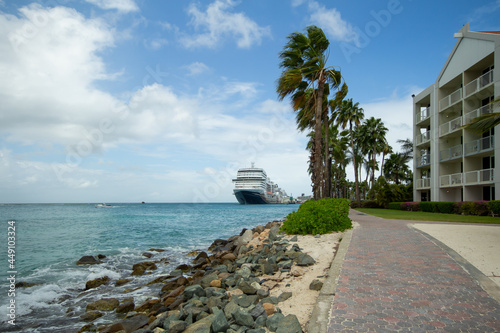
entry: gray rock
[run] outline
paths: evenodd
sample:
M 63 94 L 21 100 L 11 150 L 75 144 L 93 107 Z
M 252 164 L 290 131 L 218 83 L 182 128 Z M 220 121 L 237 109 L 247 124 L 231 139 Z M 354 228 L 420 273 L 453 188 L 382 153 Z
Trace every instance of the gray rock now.
M 262 303 L 270 303 L 275 305 L 279 302 L 277 297 L 273 296 L 269 296 L 271 297 L 267 297 L 261 300 Z
M 264 298 L 269 296 L 269 291 L 266 289 L 262 288 L 262 289 L 257 290 L 257 294 L 259 298 Z
M 238 304 L 233 300 L 232 300 L 224 307 L 224 311 L 226 318 L 230 319 L 232 318 L 232 314 L 239 308 Z
M 269 232 L 269 239 L 270 241 L 274 241 L 278 239 L 278 235 L 280 227 L 276 225 L 272 227 Z
M 187 327 L 187 323 L 183 321 L 177 320 L 171 320 L 168 327 L 168 333 L 182 333 Z
M 253 234 L 252 230 L 249 229 L 245 231 L 235 242 L 236 245 L 239 246 L 248 244 L 252 239 L 253 238 Z
M 178 316 L 174 314 L 171 315 L 164 319 L 163 323 L 162 323 L 161 327 L 165 329 L 168 328 L 171 321 L 179 320 Z M 150 329 L 151 327 L 153 325 L 150 325 Z M 161 318 L 157 318 L 160 319 L 161 321 Z M 159 328 L 159 325 L 158 326 Z
M 302 253 L 296 258 L 296 262 L 298 266 L 309 266 L 315 264 L 316 262 L 311 256 L 307 254 Z
M 217 274 L 213 273 L 202 278 L 201 282 L 201 286 L 204 288 L 208 288 L 210 286 L 210 282 L 214 280 L 218 280 L 218 278 Z
M 244 280 L 241 280 L 239 284 L 238 283 L 238 288 L 248 295 L 255 295 L 257 291 L 258 290 L 251 285 L 251 284 Z
M 195 285 L 187 287 L 186 288 L 184 291 L 184 299 L 187 300 L 188 300 L 194 297 L 195 295 L 199 297 L 203 297 L 206 296 L 205 290 L 199 285 Z
M 298 240 L 298 239 L 297 235 L 294 235 L 290 240 L 290 242 L 297 242 Z
M 93 256 L 83 256 L 75 263 L 78 265 L 91 265 L 98 264 L 102 263 L 99 259 Z
M 232 300 L 233 300 L 240 306 L 244 308 L 246 308 L 253 304 L 257 303 L 258 299 L 258 296 L 254 295 L 247 295 L 243 294 L 241 295 L 237 295 L 233 296 Z
M 134 302 L 132 301 L 125 301 L 117 307 L 115 312 L 118 313 L 126 313 L 131 311 L 134 310 L 135 306 Z
M 290 298 L 291 296 L 292 298 L 292 292 L 283 292 L 278 298 L 278 302 L 282 302 Z
M 194 323 L 188 326 L 184 332 L 185 333 L 210 333 L 212 321 L 215 316 L 214 314 L 213 314 L 206 317 L 201 320 Z
M 318 291 L 322 289 L 323 285 L 323 282 L 322 282 L 317 279 L 315 279 L 310 283 L 309 288 L 310 290 L 314 290 Z
M 217 309 L 216 312 L 214 308 L 214 317 L 211 326 L 212 330 L 214 333 L 225 332 L 229 329 L 229 324 L 223 311 Z
M 258 317 L 255 321 L 255 327 L 265 327 L 266 325 L 266 321 L 268 317 L 266 313 L 264 313 L 264 314 Z
M 246 331 L 246 333 L 266 333 L 266 330 L 262 328 L 257 328 L 255 329 L 251 329 Z
M 287 315 L 287 316 L 280 320 L 277 328 L 276 333 L 303 333 L 299 322 L 296 316 L 294 315 Z
M 91 312 L 87 312 L 81 315 L 80 318 L 84 321 L 90 322 L 93 321 L 98 318 L 104 315 L 103 314 L 103 313 L 96 311 L 89 311 Z
M 86 310 L 87 311 L 91 311 L 95 310 L 100 311 L 110 311 L 115 309 L 119 306 L 119 302 L 118 299 L 114 298 L 104 298 L 97 301 L 91 303 L 87 305 Z
M 266 309 L 262 306 L 263 305 L 259 303 L 249 311 L 250 315 L 255 319 L 256 319 L 262 315 L 266 313 L 265 310 Z
M 237 325 L 249 327 L 253 327 L 254 323 L 254 320 L 250 314 L 240 308 L 238 308 L 232 315 L 232 316 L 234 320 Z
M 272 332 L 276 332 L 276 331 L 278 328 L 280 321 L 286 317 L 283 314 L 279 313 L 275 313 L 275 314 L 267 318 L 266 323 L 266 327 Z

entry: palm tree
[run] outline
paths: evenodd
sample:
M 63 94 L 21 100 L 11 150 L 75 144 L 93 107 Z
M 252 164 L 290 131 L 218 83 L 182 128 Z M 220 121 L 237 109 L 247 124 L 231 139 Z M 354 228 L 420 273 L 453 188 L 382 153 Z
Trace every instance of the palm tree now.
M 388 130 L 384 125 L 381 119 L 372 117 L 365 121 L 367 138 L 367 142 L 371 143 L 372 147 L 371 160 L 372 164 L 371 169 L 371 181 L 372 187 L 374 183 L 376 164 L 376 157 L 383 149 L 386 143 L 386 139 L 385 136 Z
M 409 177 L 410 171 L 407 163 L 409 160 L 408 156 L 407 156 L 402 153 L 392 153 L 388 159 L 384 167 L 384 175 L 387 180 L 392 180 L 396 184 L 400 184 L 401 180 L 407 180 Z
M 491 112 L 476 118 L 471 122 L 462 127 L 466 129 L 481 133 L 487 132 L 489 130 L 500 124 L 500 112 Z M 491 102 L 492 108 L 500 108 L 500 97 Z
M 397 143 L 401 144 L 402 153 L 406 156 L 408 156 L 410 160 L 411 159 L 413 158 L 413 143 L 411 139 L 408 138 L 404 140 L 397 140 Z
M 386 141 L 383 149 L 382 152 L 382 158 L 380 171 L 381 171 L 380 175 L 382 176 L 384 168 L 384 163 L 385 157 L 387 154 L 391 154 L 393 151 L 392 147 L 391 147 Z
M 333 87 L 338 87 L 340 83 L 341 77 L 340 72 L 331 67 L 327 66 L 329 42 L 321 28 L 314 26 L 309 26 L 305 29 L 307 34 L 295 32 L 288 36 L 288 40 L 283 50 L 279 55 L 281 60 L 280 66 L 283 70 L 277 84 L 277 91 L 279 99 L 282 100 L 287 96 L 292 95 L 292 106 L 296 112 L 300 107 L 307 104 L 304 100 L 306 97 L 304 92 L 311 88 L 311 93 L 309 97 L 314 103 L 308 105 L 314 105 L 315 154 L 314 163 L 313 182 L 314 186 L 313 190 L 315 199 L 321 198 L 322 165 L 321 160 L 322 134 L 323 96 L 324 96 L 325 84 L 329 84 Z
M 359 107 L 359 103 L 353 103 L 352 99 L 342 101 L 342 107 L 337 110 L 336 118 L 338 123 L 345 129 L 349 123 L 349 132 L 351 144 L 353 164 L 354 166 L 355 183 L 355 187 L 356 199 L 359 206 L 360 204 L 360 199 L 358 177 L 358 166 L 356 162 L 356 157 L 354 143 L 353 125 L 358 126 L 363 118 L 364 116 L 363 109 Z

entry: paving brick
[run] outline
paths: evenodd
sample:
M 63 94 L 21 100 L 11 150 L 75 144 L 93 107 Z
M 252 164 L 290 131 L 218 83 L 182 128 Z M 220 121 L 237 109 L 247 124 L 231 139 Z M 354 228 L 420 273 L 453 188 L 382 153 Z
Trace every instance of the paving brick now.
M 500 304 L 488 295 L 480 286 L 477 281 L 443 250 L 421 234 L 408 226 L 408 221 L 385 220 L 351 211 L 351 218 L 360 224 L 359 228 L 354 229 L 350 245 L 345 257 L 338 283 L 332 308 L 328 332 L 500 332 Z

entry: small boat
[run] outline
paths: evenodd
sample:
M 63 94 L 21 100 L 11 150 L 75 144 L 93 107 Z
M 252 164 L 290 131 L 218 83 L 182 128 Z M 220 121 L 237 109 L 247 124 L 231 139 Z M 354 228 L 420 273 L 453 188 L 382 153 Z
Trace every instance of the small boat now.
M 103 203 L 99 204 L 97 204 L 96 203 L 95 208 L 108 207 L 112 207 L 111 205 Z

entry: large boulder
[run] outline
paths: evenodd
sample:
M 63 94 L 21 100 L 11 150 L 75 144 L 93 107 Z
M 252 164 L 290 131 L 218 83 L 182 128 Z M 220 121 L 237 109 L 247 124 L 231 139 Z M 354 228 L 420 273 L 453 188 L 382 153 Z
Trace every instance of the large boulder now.
M 87 281 L 86 283 L 85 290 L 87 290 L 99 287 L 100 285 L 107 284 L 110 280 L 108 276 L 106 276 L 92 280 Z
M 185 333 L 209 333 L 211 332 L 211 328 L 212 322 L 215 316 L 216 315 L 212 314 L 188 326 L 184 332 Z
M 115 298 L 105 298 L 98 300 L 87 305 L 86 310 L 87 311 L 111 311 L 115 309 L 119 306 L 119 300 Z
M 99 259 L 93 256 L 83 256 L 75 263 L 78 265 L 91 265 L 103 263 Z
M 278 326 L 276 333 L 303 333 L 302 329 L 298 320 L 296 316 L 290 314 L 280 320 Z
M 156 270 L 157 268 L 156 264 L 152 262 L 142 262 L 133 265 L 133 273 L 132 271 L 131 275 L 143 275 L 146 271 L 147 270 Z

